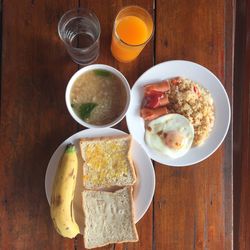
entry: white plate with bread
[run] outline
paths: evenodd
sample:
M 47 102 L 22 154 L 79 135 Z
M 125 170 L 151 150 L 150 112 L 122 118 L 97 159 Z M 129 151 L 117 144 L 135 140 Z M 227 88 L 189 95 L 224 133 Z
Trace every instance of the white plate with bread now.
M 141 146 L 130 136 L 124 132 L 113 128 L 102 128 L 98 129 L 88 129 L 78 132 L 67 139 L 56 149 L 49 162 L 46 173 L 45 180 L 45 189 L 48 202 L 51 204 L 51 200 L 54 178 L 62 156 L 67 145 L 71 143 L 75 145 L 78 159 L 78 169 L 74 199 L 74 209 L 75 219 L 79 226 L 81 234 L 84 234 L 84 211 L 89 214 L 87 211 L 86 202 L 83 202 L 83 197 L 92 197 L 91 192 L 95 189 L 96 196 L 101 195 L 102 197 L 107 196 L 111 203 L 121 195 L 129 196 L 130 191 L 132 192 L 133 208 L 132 214 L 134 223 L 138 222 L 146 212 L 150 205 L 154 194 L 155 186 L 155 175 L 153 166 L 151 161 Z M 94 173 L 88 165 L 95 165 L 99 172 L 101 166 L 98 165 L 100 161 L 106 161 L 106 156 L 102 154 L 101 150 L 107 146 L 109 142 L 109 138 L 115 138 L 116 142 L 109 149 L 108 157 L 112 157 L 112 164 L 106 172 L 101 172 L 98 178 L 93 178 Z M 118 172 L 118 176 L 124 176 L 124 178 L 117 178 L 117 170 L 114 174 L 112 168 L 120 167 L 119 169 L 126 166 L 127 162 L 133 166 L 125 175 L 123 172 Z M 123 156 L 128 148 L 128 158 Z M 121 145 L 120 149 L 117 151 L 116 145 Z M 108 175 L 103 179 L 99 177 L 104 175 Z M 94 155 L 90 156 L 94 147 Z M 124 209 L 123 213 L 126 213 L 126 209 Z M 131 190 L 127 190 L 128 186 Z M 107 191 L 112 191 L 107 194 Z

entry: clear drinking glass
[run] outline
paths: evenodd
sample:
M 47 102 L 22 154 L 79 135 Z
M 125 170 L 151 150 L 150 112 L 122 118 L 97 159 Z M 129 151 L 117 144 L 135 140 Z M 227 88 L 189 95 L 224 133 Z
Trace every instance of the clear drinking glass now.
M 61 18 L 58 24 L 58 31 L 59 35 L 72 59 L 77 63 L 81 65 L 87 65 L 92 63 L 98 58 L 99 54 L 99 41 L 101 29 L 100 28 L 100 24 L 98 19 L 94 13 L 86 9 L 80 8 L 67 11 Z

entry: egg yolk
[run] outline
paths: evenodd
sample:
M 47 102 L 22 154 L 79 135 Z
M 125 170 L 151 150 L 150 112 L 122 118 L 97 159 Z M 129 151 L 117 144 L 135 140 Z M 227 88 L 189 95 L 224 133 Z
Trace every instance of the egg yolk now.
M 182 147 L 184 137 L 179 132 L 173 131 L 171 131 L 167 133 L 164 133 L 164 141 L 165 145 L 172 149 L 178 150 L 179 149 Z

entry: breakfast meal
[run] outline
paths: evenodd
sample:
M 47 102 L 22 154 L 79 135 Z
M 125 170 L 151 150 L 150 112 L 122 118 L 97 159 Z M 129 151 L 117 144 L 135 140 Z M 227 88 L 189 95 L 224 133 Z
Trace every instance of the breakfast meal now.
M 204 67 L 193 62 L 178 60 L 163 62 L 147 70 L 135 83 L 132 89 L 126 79 L 120 71 L 108 65 L 99 64 L 89 65 L 97 59 L 99 51 L 100 25 L 97 18 L 93 24 L 97 30 L 95 39 L 89 49 L 94 48 L 98 50 L 95 57 L 90 55 L 91 60 L 80 60 L 80 57 L 89 57 L 84 48 L 77 46 L 70 48 L 71 41 L 67 42 L 60 31 L 67 18 L 64 14 L 59 23 L 58 29 L 61 38 L 67 46 L 67 50 L 72 56 L 77 51 L 79 59 L 72 57 L 77 64 L 81 63 L 84 67 L 76 72 L 69 81 L 65 93 L 65 102 L 69 113 L 76 122 L 90 129 L 77 132 L 62 143 L 54 153 L 49 163 L 45 181 L 46 195 L 50 205 L 50 215 L 55 230 L 63 237 L 72 239 L 81 233 L 86 250 L 105 246 L 111 244 L 139 241 L 136 225 L 150 207 L 155 191 L 155 173 L 151 159 L 156 161 L 163 165 L 180 167 L 199 163 L 214 152 L 223 140 L 229 125 L 230 117 L 230 104 L 222 84 L 211 72 Z M 127 63 L 135 60 L 154 34 L 154 21 L 149 13 L 139 6 L 128 6 L 119 12 L 114 22 L 112 34 L 111 53 L 120 62 Z M 122 120 L 125 116 L 131 135 L 110 128 Z M 199 82 L 178 75 L 185 74 Z M 145 250 L 147 241 L 139 246 Z M 77 8 L 77 20 L 81 9 Z M 81 25 L 77 25 L 76 29 L 80 32 Z M 215 127 L 215 104 L 217 118 Z M 207 87 L 213 95 L 214 99 L 208 90 L 202 86 Z M 228 119 L 227 124 L 220 125 Z M 131 246 L 127 248 L 137 248 L 138 246 Z M 88 16 L 88 12 L 80 15 Z M 164 185 L 165 179 L 160 178 Z M 226 116 L 220 116 L 225 111 Z M 112 250 L 117 246 L 110 246 Z M 225 106 L 229 109 L 220 109 Z M 153 204 L 157 206 L 156 199 Z M 198 83 L 203 81 L 203 86 Z M 158 220 L 162 218 L 152 218 Z
M 54 226 L 56 230 L 61 236 L 69 238 L 74 238 L 80 231 L 78 226 L 75 220 L 73 210 L 73 202 L 74 194 L 76 183 L 76 177 L 78 170 L 78 161 L 75 146 L 69 143 L 63 155 L 59 166 L 58 166 L 56 174 L 54 180 L 51 198 L 50 211 L 51 216 Z
M 86 248 L 91 248 L 103 246 L 108 244 L 125 242 L 138 241 L 138 236 L 134 219 L 134 209 L 132 193 L 136 178 L 134 166 L 131 156 L 131 135 L 122 135 L 120 136 L 113 136 L 90 138 L 81 138 L 79 143 L 81 154 L 83 161 L 83 166 L 78 165 L 76 149 L 72 144 L 68 145 L 58 167 L 54 180 L 51 201 L 50 211 L 54 226 L 58 233 L 64 237 L 72 238 L 81 232 L 84 236 L 84 243 Z M 74 213 L 73 201 L 75 190 L 78 167 L 83 167 L 83 176 L 79 177 L 83 179 L 82 205 L 82 212 L 84 215 L 84 228 L 80 228 L 75 220 Z M 107 191 L 108 188 L 117 190 L 115 191 Z
M 86 248 L 91 248 L 100 247 L 109 244 L 114 243 L 131 242 L 138 241 L 138 236 L 133 217 L 133 212 L 132 187 L 125 187 L 113 193 L 112 192 L 98 191 L 85 190 L 83 193 L 83 206 L 85 217 L 85 221 L 84 242 Z
M 63 237 L 73 238 L 79 234 L 83 235 L 85 248 L 90 249 L 116 243 L 139 241 L 135 224 L 134 209 L 135 207 L 137 219 L 140 206 L 137 195 L 140 194 L 138 186 L 145 183 L 142 172 L 137 173 L 140 178 L 138 182 L 134 164 L 131 154 L 132 136 L 127 134 L 115 136 L 104 136 L 98 130 L 92 129 L 96 131 L 78 137 L 79 145 L 78 152 L 73 144 L 69 144 L 66 148 L 58 165 L 53 184 L 52 193 L 50 199 L 50 213 L 56 231 Z M 215 117 L 215 111 L 213 99 L 209 91 L 197 83 L 189 79 L 181 77 L 177 77 L 152 83 L 143 86 L 143 100 L 139 101 L 140 109 L 140 115 L 144 121 L 140 126 L 140 136 L 151 149 L 167 157 L 174 162 L 187 153 L 191 148 L 202 145 L 208 137 L 214 125 Z M 87 123 L 95 125 L 109 125 L 124 112 L 130 94 L 124 82 L 116 75 L 107 70 L 99 69 L 89 70 L 72 80 L 67 96 L 67 108 L 70 103 L 76 115 Z M 132 118 L 141 119 L 135 111 Z M 142 93 L 138 89 L 140 99 Z M 133 156 L 138 152 L 133 150 Z M 138 110 L 138 102 L 135 109 Z
M 79 76 L 75 81 L 71 89 L 70 96 L 71 106 L 78 117 L 84 121 L 90 124 L 97 125 L 103 125 L 108 124 L 115 120 L 123 111 L 126 105 L 127 96 L 125 88 L 121 79 L 110 71 L 101 69 L 94 69 L 86 72 Z
M 213 101 L 210 93 L 205 88 L 189 79 L 177 77 L 144 86 L 144 96 L 140 113 L 141 117 L 145 120 L 145 140 L 148 146 L 170 157 L 175 158 L 183 156 L 190 148 L 192 146 L 198 146 L 204 143 L 204 142 L 213 128 L 215 116 Z
M 84 161 L 83 169 L 83 179 L 84 187 L 90 189 L 94 189 L 107 188 L 111 186 L 121 186 L 132 185 L 136 182 L 136 177 L 134 168 L 130 153 L 131 140 L 131 136 L 127 135 L 124 135 L 115 137 L 89 138 L 85 138 L 80 140 L 80 144 L 81 154 Z

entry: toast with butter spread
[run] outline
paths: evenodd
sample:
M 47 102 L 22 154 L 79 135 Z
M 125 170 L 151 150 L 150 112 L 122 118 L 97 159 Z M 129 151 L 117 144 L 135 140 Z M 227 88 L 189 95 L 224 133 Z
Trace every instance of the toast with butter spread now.
M 121 187 L 135 184 L 136 178 L 135 172 L 132 160 L 130 155 L 131 141 L 131 135 L 123 135 L 121 136 L 104 137 L 92 138 L 84 138 L 80 140 L 80 144 L 81 154 L 84 161 L 83 168 L 83 182 L 84 188 L 89 189 L 95 189 L 95 190 L 108 188 L 116 186 Z
M 96 191 L 86 190 L 83 191 L 83 208 L 85 217 L 84 243 L 86 248 L 91 248 L 100 247 L 109 244 L 113 243 L 130 242 L 138 241 L 138 236 L 134 221 L 133 213 L 132 190 L 132 186 L 128 186 L 115 192 Z

